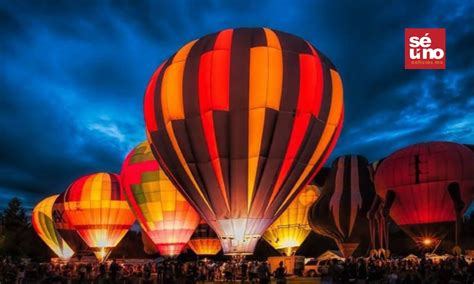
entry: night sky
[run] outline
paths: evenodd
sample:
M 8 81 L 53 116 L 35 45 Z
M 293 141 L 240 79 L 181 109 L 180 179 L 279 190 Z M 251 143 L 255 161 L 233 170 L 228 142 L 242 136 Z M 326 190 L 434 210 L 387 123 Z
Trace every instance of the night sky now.
M 12 197 L 19 196 L 29 209 L 44 196 L 63 191 L 75 178 L 88 173 L 100 171 L 119 172 L 124 155 L 145 138 L 142 105 L 145 87 L 155 68 L 182 45 L 203 35 L 227 28 L 264 26 L 298 35 L 308 40 L 331 59 L 340 71 L 344 84 L 346 115 L 342 135 L 330 160 L 341 154 L 361 154 L 372 160 L 380 159 L 401 147 L 420 141 L 443 140 L 474 144 L 474 5 L 472 1 L 338 1 L 158 1 L 153 4 L 143 1 L 0 1 L 1 59 L 0 134 L 0 209 Z M 404 28 L 442 27 L 447 29 L 447 69 L 443 71 L 404 70 Z

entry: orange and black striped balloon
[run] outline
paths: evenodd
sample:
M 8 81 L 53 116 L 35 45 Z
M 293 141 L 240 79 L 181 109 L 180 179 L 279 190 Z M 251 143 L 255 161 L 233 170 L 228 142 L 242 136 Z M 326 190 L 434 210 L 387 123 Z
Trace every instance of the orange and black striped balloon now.
M 188 43 L 162 64 L 152 76 L 145 94 L 144 110 L 148 137 L 155 155 L 165 171 L 208 223 L 220 235 L 225 253 L 251 253 L 256 241 L 277 216 L 284 210 L 303 187 L 309 182 L 331 153 L 341 130 L 343 118 L 343 92 L 341 79 L 333 64 L 321 53 L 305 40 L 290 34 L 265 28 L 242 28 L 224 30 Z

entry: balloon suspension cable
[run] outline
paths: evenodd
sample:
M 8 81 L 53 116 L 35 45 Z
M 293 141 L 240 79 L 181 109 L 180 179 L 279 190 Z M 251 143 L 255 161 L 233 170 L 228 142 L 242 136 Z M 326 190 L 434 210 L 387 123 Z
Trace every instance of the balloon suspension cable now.
M 112 250 L 111 248 L 101 247 L 99 251 L 94 252 L 100 263 L 105 262 L 111 254 Z
M 291 247 L 287 247 L 289 248 L 286 248 L 286 252 L 284 252 L 284 255 L 287 256 L 291 256 L 292 252 L 292 248 Z
M 430 253 L 433 254 L 434 254 L 440 245 L 442 241 L 440 240 L 442 239 L 438 240 L 437 239 L 437 243 L 434 248 L 432 252 Z

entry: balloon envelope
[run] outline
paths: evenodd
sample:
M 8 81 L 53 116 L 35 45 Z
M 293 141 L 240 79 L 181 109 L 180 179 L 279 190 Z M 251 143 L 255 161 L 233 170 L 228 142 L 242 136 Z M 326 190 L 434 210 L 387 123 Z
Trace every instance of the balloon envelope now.
M 89 250 L 88 246 L 77 232 L 71 222 L 66 218 L 64 206 L 64 196 L 65 192 L 62 192 L 56 199 L 53 205 L 53 209 L 52 210 L 54 226 L 58 232 L 68 245 L 72 248 L 76 255 L 80 255 L 84 253 Z
M 380 163 L 375 174 L 375 187 L 378 195 L 383 198 L 387 197 L 388 192 L 393 192 L 395 196 L 390 212 L 391 218 L 418 243 L 442 240 L 452 226 L 448 225 L 456 220 L 456 204 L 460 205 L 459 211 L 462 215 L 472 202 L 474 190 L 474 152 L 464 145 L 448 142 L 430 142 L 412 145 L 394 152 Z M 454 192 L 449 192 L 451 187 Z
M 33 227 L 38 235 L 59 258 L 64 259 L 68 259 L 75 253 L 59 234 L 57 230 L 54 227 L 52 211 L 54 203 L 59 195 L 54 195 L 46 198 L 36 205 L 32 213 L 32 223 Z
M 221 238 L 223 249 L 226 254 L 252 254 L 258 240 L 267 228 L 284 210 L 324 163 L 333 148 L 341 130 L 343 118 L 343 95 L 341 79 L 333 64 L 321 53 L 305 40 L 289 34 L 265 28 L 241 28 L 221 31 L 188 43 L 159 67 L 150 80 L 145 96 L 144 108 L 147 133 L 155 156 L 166 173 L 188 200 Z
M 150 255 L 159 253 L 158 249 L 155 244 L 145 232 L 141 231 L 141 237 L 143 244 L 145 253 Z
M 370 209 L 375 196 L 375 192 L 367 159 L 361 156 L 341 156 L 334 161 L 327 181 L 322 189 L 320 196 L 310 209 L 308 213 L 308 217 L 309 223 L 315 232 L 324 236 L 332 238 L 334 240 L 345 257 L 351 256 L 361 243 L 369 243 L 369 221 L 367 217 L 367 213 Z
M 82 177 L 72 183 L 70 187 L 66 190 L 64 198 L 64 209 L 65 216 L 89 247 L 94 248 L 96 254 L 100 260 L 103 260 L 109 250 L 117 245 L 131 227 L 135 221 L 135 217 L 129 207 L 122 192 L 119 177 L 118 175 L 109 173 L 97 173 Z
M 215 255 L 221 250 L 221 246 L 220 241 L 217 235 L 208 224 L 205 223 L 203 220 L 196 229 L 187 245 L 199 256 L 206 255 Z
M 311 231 L 307 217 L 309 208 L 315 201 L 319 194 L 318 186 L 312 185 L 307 185 L 293 201 L 290 205 L 272 224 L 267 230 L 263 236 L 266 241 L 276 249 L 281 251 L 289 256 L 296 251 L 306 238 Z
M 147 234 L 151 241 L 155 244 L 161 255 L 174 256 L 180 254 L 199 223 L 200 217 L 196 211 L 170 181 L 155 159 L 147 142 L 143 142 L 130 152 L 126 158 L 123 165 L 121 174 L 124 191 L 131 208 L 140 224 L 143 233 Z

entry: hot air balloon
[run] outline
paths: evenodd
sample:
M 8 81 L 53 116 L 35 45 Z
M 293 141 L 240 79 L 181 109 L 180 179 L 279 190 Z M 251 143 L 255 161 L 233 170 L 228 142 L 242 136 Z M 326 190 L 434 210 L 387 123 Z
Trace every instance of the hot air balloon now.
M 123 165 L 121 174 L 124 191 L 131 208 L 140 224 L 142 232 L 146 233 L 156 246 L 161 255 L 170 256 L 177 256 L 183 249 L 198 225 L 201 219 L 196 211 L 177 190 L 161 168 L 151 152 L 148 142 L 143 142 L 130 152 L 126 158 Z
M 196 229 L 187 245 L 199 256 L 208 255 L 215 255 L 221 250 L 221 246 L 220 241 L 217 235 L 208 224 L 207 225 L 203 219 L 199 225 Z
M 320 197 L 316 201 L 309 210 L 308 215 L 309 224 L 315 232 L 324 236 L 332 238 L 336 243 L 338 247 L 345 257 L 349 257 L 360 247 L 360 251 L 367 248 L 369 241 L 370 229 L 367 214 L 371 207 L 375 196 L 375 192 L 373 184 L 370 177 L 370 172 L 368 160 L 361 156 L 341 156 L 334 161 L 328 179 L 322 189 Z M 361 254 L 365 254 L 364 250 Z
M 319 194 L 318 186 L 312 185 L 307 185 L 299 194 L 288 207 L 272 224 L 266 231 L 263 236 L 266 241 L 276 249 L 283 252 L 288 256 L 292 255 L 296 251 L 306 238 L 311 231 L 307 217 L 309 208 L 315 201 Z
M 225 254 L 252 254 L 258 240 L 270 224 L 281 214 L 324 163 L 334 147 L 342 127 L 343 115 L 343 95 L 341 79 L 333 64 L 307 41 L 293 35 L 265 28 L 242 28 L 224 30 L 201 38 L 185 45 L 159 67 L 153 75 L 145 92 L 144 111 L 148 138 L 155 156 L 167 175 L 205 220 L 218 233 Z
M 393 220 L 421 247 L 437 246 L 446 235 L 454 222 L 460 218 L 472 201 L 474 190 L 474 153 L 467 147 L 463 145 L 449 142 L 431 142 L 412 145 L 394 152 L 382 161 L 375 174 L 375 187 L 378 195 L 384 199 L 386 208 Z
M 62 192 L 56 199 L 53 205 L 52 212 L 54 226 L 60 235 L 72 249 L 76 255 L 84 254 L 90 250 L 87 245 L 77 232 L 71 222 L 65 217 L 64 200 L 64 196 L 65 192 Z
M 143 244 L 144 248 L 144 252 L 149 255 L 158 254 L 159 252 L 155 244 L 145 232 L 141 231 L 141 237 Z
M 38 235 L 58 257 L 62 259 L 67 260 L 74 254 L 74 252 L 59 234 L 55 228 L 54 228 L 52 212 L 53 205 L 55 201 L 59 195 L 54 195 L 46 198 L 36 205 L 32 213 L 32 224 L 34 229 Z
M 81 237 L 94 252 L 100 261 L 104 261 L 110 252 L 110 250 L 116 246 L 135 222 L 135 218 L 126 201 L 121 189 L 120 180 L 119 175 L 108 173 L 97 173 L 82 177 L 73 182 L 66 191 L 64 197 L 64 213 L 65 217 L 75 229 Z

